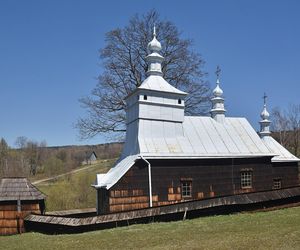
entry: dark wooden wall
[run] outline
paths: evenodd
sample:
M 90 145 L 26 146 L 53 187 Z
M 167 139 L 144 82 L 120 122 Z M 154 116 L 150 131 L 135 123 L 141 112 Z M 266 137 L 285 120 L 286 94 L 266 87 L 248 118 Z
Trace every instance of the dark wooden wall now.
M 41 214 L 44 205 L 44 201 L 21 201 L 21 212 L 18 212 L 17 203 L 17 201 L 7 201 L 5 202 L 0 202 L 0 235 L 9 235 L 14 234 L 21 233 L 25 232 L 24 223 L 24 219 L 28 214 L 33 213 Z
M 268 190 L 272 190 L 273 186 L 273 178 L 280 178 L 282 181 L 282 188 L 290 187 L 299 185 L 298 172 L 298 167 L 297 163 L 281 163 L 271 164 L 271 157 L 262 157 L 260 158 L 236 159 L 180 160 L 150 160 L 152 173 L 152 194 L 153 206 L 167 205 L 188 200 L 204 199 L 219 196 L 223 196 L 248 192 L 254 192 Z M 99 209 L 100 213 L 125 211 L 149 207 L 148 167 L 142 160 L 138 160 L 135 164 L 109 191 L 98 191 Z M 192 182 L 192 196 L 186 200 L 181 197 L 181 180 L 187 180 Z M 252 188 L 246 189 L 241 188 L 241 171 L 252 171 Z

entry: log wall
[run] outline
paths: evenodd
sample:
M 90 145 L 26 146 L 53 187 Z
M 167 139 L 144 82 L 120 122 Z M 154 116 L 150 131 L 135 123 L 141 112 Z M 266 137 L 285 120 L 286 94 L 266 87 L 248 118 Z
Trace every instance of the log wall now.
M 282 181 L 282 188 L 292 187 L 299 185 L 298 171 L 298 167 L 297 163 L 281 163 L 271 164 L 271 157 L 263 157 L 259 158 L 239 159 L 178 160 L 150 160 L 152 175 L 152 195 L 153 206 L 167 205 L 181 202 L 189 200 L 196 200 L 224 196 L 245 193 L 272 190 L 274 178 L 280 178 Z M 102 200 L 102 204 L 98 204 L 102 213 L 108 213 L 126 211 L 149 207 L 149 196 L 148 169 L 146 164 L 140 159 L 109 191 L 103 192 Z M 241 171 L 252 171 L 252 188 L 241 188 Z M 192 184 L 192 188 L 191 197 L 185 198 L 182 197 L 181 182 L 188 179 Z
M 0 202 L 0 235 L 9 235 L 14 234 L 21 233 L 25 232 L 24 223 L 24 219 L 28 214 L 33 213 L 41 214 L 40 209 L 39 203 L 36 201 L 31 202 L 33 203 L 27 203 L 21 204 L 21 212 L 18 212 L 17 205 L 17 201 L 12 201 L 10 202 Z

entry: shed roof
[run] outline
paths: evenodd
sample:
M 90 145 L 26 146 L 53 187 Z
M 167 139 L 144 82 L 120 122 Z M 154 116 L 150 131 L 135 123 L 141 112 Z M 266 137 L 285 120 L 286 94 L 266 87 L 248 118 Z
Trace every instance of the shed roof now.
M 4 201 L 25 200 L 41 200 L 45 199 L 46 196 L 40 191 L 32 184 L 28 180 L 27 178 L 2 178 L 0 181 L 0 201 Z

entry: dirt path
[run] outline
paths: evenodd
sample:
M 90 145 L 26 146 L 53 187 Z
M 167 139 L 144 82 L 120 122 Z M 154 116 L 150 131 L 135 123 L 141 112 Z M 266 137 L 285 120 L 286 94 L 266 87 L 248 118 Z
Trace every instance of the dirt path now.
M 61 174 L 51 177 L 42 179 L 32 182 L 33 185 L 39 184 L 45 182 L 49 181 L 54 180 L 61 177 L 72 174 L 85 170 L 89 169 L 90 168 L 94 167 L 98 164 L 93 164 L 82 168 L 73 170 L 65 173 Z

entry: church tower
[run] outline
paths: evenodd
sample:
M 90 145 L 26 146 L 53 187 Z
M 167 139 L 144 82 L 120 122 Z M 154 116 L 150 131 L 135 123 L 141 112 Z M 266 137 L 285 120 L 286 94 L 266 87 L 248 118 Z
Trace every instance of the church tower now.
M 161 51 L 161 44 L 157 39 L 156 30 L 154 26 L 153 37 L 152 41 L 148 45 L 149 54 L 146 58 L 148 65 L 147 77 L 140 86 L 133 91 L 125 100 L 126 104 L 126 139 L 123 154 L 125 155 L 136 154 L 140 152 L 140 151 L 137 145 L 139 145 L 138 136 L 143 137 L 150 131 L 147 127 L 151 126 L 151 121 L 158 121 L 164 123 L 167 127 L 171 124 L 182 124 L 184 120 L 184 110 L 185 106 L 184 99 L 187 93 L 179 90 L 171 85 L 163 78 L 162 65 L 164 58 L 159 52 Z M 151 134 L 152 137 L 155 137 L 155 134 Z

